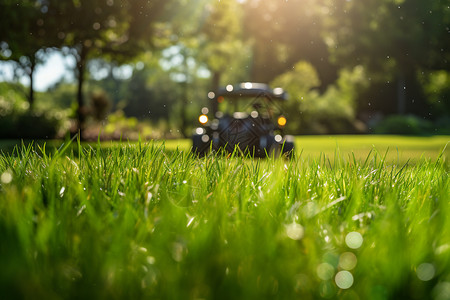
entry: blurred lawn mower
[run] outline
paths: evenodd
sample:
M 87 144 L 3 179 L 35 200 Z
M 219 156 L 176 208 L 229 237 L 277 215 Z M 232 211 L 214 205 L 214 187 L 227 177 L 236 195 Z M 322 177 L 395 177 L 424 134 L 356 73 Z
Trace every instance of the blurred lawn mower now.
M 193 146 L 192 151 L 201 157 L 209 152 L 223 150 L 230 153 L 237 150 L 246 155 L 253 157 L 265 157 L 282 154 L 289 158 L 292 154 L 294 147 L 294 136 L 285 135 L 283 130 L 287 122 L 286 118 L 282 113 L 279 103 L 287 100 L 287 94 L 280 88 L 271 89 L 265 84 L 247 82 L 236 85 L 229 85 L 216 92 L 210 92 L 207 97 L 212 101 L 211 109 L 204 107 L 198 119 L 199 125 L 195 130 L 193 137 Z

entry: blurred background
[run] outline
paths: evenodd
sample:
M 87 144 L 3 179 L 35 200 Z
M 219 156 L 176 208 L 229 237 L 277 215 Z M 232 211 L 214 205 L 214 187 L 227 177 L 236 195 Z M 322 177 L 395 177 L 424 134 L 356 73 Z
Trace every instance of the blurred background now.
M 373 133 L 423 135 L 450 134 L 450 2 L 437 0 L 151 0 L 1 0 L 0 5 L 0 139 L 62 138 L 80 131 L 84 140 L 97 140 L 99 134 L 102 139 L 181 138 L 190 136 L 201 108 L 209 105 L 207 93 L 219 87 L 244 81 L 268 83 L 272 87 L 281 87 L 289 93 L 289 102 L 284 109 L 288 118 L 287 131 L 291 134 L 358 134 Z

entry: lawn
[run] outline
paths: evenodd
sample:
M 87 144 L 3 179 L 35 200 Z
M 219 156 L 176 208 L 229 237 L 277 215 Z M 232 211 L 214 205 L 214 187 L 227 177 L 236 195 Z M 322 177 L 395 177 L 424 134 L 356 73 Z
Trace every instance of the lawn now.
M 41 299 L 77 298 L 98 299 L 124 298 L 193 299 L 448 299 L 450 294 L 450 211 L 448 150 L 441 152 L 449 137 L 412 138 L 379 136 L 338 137 L 298 137 L 297 152 L 293 160 L 277 159 L 254 160 L 237 156 L 222 157 L 213 155 L 200 159 L 189 155 L 189 141 L 86 145 L 74 142 L 49 153 L 43 146 L 30 145 L 0 156 L 0 277 L 0 299 L 26 298 Z
M 354 156 L 359 160 L 363 160 L 373 151 L 386 156 L 386 160 L 390 162 L 401 163 L 409 162 L 414 163 L 418 161 L 422 158 L 429 159 L 436 159 L 447 144 L 450 143 L 450 136 L 413 137 L 409 136 L 375 135 L 338 135 L 334 136 L 299 136 L 295 138 L 296 154 L 308 159 L 319 159 L 322 155 L 333 161 L 336 156 L 347 161 L 352 160 Z M 167 149 L 175 149 L 188 150 L 191 146 L 191 141 L 187 139 L 185 140 L 169 140 L 164 142 Z M 445 149 L 444 154 L 447 158 L 450 154 L 450 144 Z

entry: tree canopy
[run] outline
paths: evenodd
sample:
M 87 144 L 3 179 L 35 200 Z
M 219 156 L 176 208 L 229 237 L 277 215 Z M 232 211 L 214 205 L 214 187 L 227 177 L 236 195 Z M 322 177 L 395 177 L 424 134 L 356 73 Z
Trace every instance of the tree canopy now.
M 193 1 L 141 0 L 5 0 L 0 3 L 0 59 L 16 62 L 18 74 L 25 74 L 30 77 L 29 100 L 33 104 L 33 71 L 45 56 L 45 48 L 61 49 L 76 58 L 77 97 L 78 117 L 80 128 L 84 121 L 84 83 L 89 76 L 88 62 L 98 59 L 116 66 L 127 64 L 134 68 L 134 79 L 120 84 L 132 84 L 129 90 L 137 95 L 126 111 L 138 113 L 141 103 L 163 98 L 174 99 L 183 128 L 188 124 L 185 108 L 195 99 L 197 82 L 205 88 L 204 93 L 221 85 L 243 81 L 253 81 L 280 84 L 293 91 L 314 90 L 312 101 L 325 103 L 334 97 L 350 109 L 342 109 L 342 115 L 363 118 L 374 113 L 389 114 L 414 114 L 433 119 L 437 115 L 448 115 L 448 81 L 450 70 L 450 5 L 444 0 L 363 0 L 359 1 L 335 0 L 272 1 L 266 0 L 197 0 Z M 160 80 L 150 79 L 153 73 L 135 67 L 149 51 L 153 53 L 152 63 L 143 66 L 156 68 Z M 305 78 L 306 74 L 315 74 L 315 85 L 304 88 L 312 77 Z M 161 87 L 178 86 L 172 96 L 157 94 L 169 92 L 174 89 Z M 295 103 L 300 114 L 308 104 Z M 202 84 L 204 79 L 209 79 L 209 85 Z M 161 80 L 172 81 L 166 85 Z

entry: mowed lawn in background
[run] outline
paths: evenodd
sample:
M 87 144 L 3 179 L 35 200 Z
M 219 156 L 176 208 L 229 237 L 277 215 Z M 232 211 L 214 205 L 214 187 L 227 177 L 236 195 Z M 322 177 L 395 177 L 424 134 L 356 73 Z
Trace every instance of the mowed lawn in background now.
M 295 139 L 295 153 L 306 159 L 320 159 L 324 157 L 332 162 L 336 156 L 345 160 L 356 158 L 363 161 L 372 152 L 376 152 L 382 156 L 386 155 L 386 160 L 391 163 L 404 163 L 408 162 L 413 163 L 422 158 L 429 159 L 436 159 L 443 152 L 443 156 L 449 157 L 450 151 L 450 136 L 431 136 L 427 137 L 409 136 L 383 135 L 332 135 L 328 136 L 297 136 Z M 192 141 L 189 139 L 178 139 L 174 140 L 155 141 L 156 144 L 164 144 L 166 150 L 172 151 L 178 149 L 182 151 L 189 151 L 192 146 Z M 15 145 L 21 145 L 21 141 L 15 140 L 0 140 L 0 150 L 7 152 L 11 152 Z M 63 142 L 59 141 L 47 141 L 48 149 L 59 148 Z M 102 142 L 102 147 L 110 147 L 118 142 Z M 41 145 L 43 142 L 34 142 Z M 94 146 L 97 143 L 89 143 Z
M 49 153 L 42 145 L 25 146 L 0 156 L 0 299 L 52 299 L 71 298 L 94 299 L 424 299 L 448 299 L 450 291 L 450 184 L 447 154 L 439 154 L 447 142 L 447 137 L 424 138 L 372 136 L 298 137 L 298 154 L 292 159 L 249 159 L 236 156 L 209 156 L 198 159 L 189 153 L 190 141 L 82 144 L 75 141 Z
M 417 162 L 419 158 L 436 159 L 445 148 L 443 155 L 448 157 L 450 153 L 450 145 L 446 146 L 450 141 L 450 136 L 434 136 L 426 137 L 406 136 L 384 135 L 333 135 L 329 136 L 299 136 L 295 137 L 296 154 L 309 159 L 317 159 L 324 156 L 333 161 L 336 155 L 345 160 L 352 159 L 354 155 L 357 160 L 365 159 L 371 151 L 377 152 L 383 156 L 387 153 L 386 160 L 390 162 L 395 162 L 404 163 L 409 160 L 412 163 Z M 187 150 L 193 145 L 189 139 L 183 140 L 168 140 L 164 142 L 167 149 L 174 149 Z

